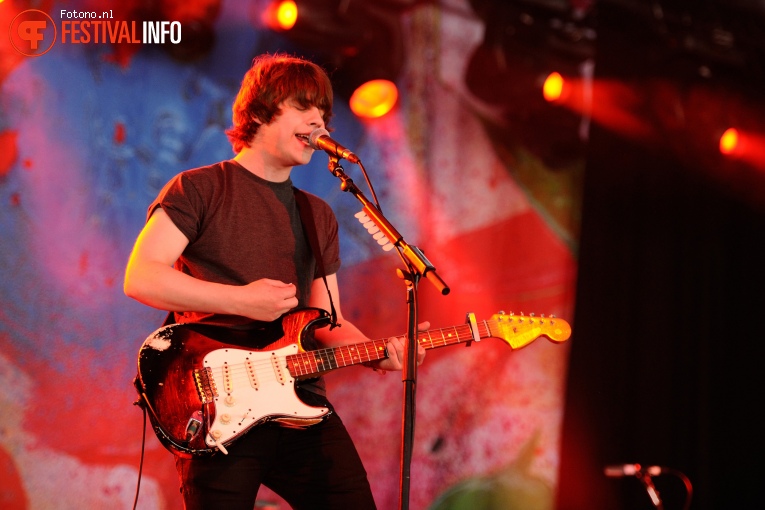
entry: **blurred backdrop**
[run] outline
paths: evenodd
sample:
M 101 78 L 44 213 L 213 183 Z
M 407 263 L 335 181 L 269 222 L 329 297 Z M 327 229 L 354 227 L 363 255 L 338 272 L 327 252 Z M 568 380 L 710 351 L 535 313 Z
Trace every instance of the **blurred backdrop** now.
M 765 31 L 765 4 L 759 0 L 214 0 L 108 1 L 0 0 L 0 98 L 0 507 L 15 509 L 132 508 L 138 481 L 144 424 L 132 385 L 139 347 L 166 315 L 127 299 L 121 291 L 125 264 L 150 202 L 177 172 L 234 157 L 223 131 L 230 126 L 231 104 L 254 55 L 284 51 L 315 60 L 331 73 L 336 93 L 333 137 L 361 157 L 386 216 L 410 244 L 421 247 L 452 291 L 443 297 L 425 280 L 420 287 L 419 316 L 439 328 L 462 324 L 468 311 L 482 321 L 499 312 L 556 315 L 572 323 L 573 336 L 556 345 L 542 338 L 515 352 L 500 339 L 432 351 L 419 371 L 410 503 L 412 509 L 643 509 L 656 507 L 640 475 L 648 470 L 667 510 L 688 505 L 687 476 L 693 491 L 692 508 L 756 508 L 758 489 L 747 482 L 761 451 L 758 320 L 762 314 L 765 157 Z M 396 275 L 399 258 L 382 250 L 353 216 L 362 206 L 328 171 L 326 154 L 316 153 L 311 163 L 292 172 L 295 183 L 330 202 L 341 228 L 343 313 L 375 339 L 406 330 L 405 287 Z M 399 375 L 351 368 L 327 376 L 330 395 L 359 447 L 380 509 L 398 508 L 402 385 Z M 181 509 L 174 462 L 148 428 L 138 507 L 142 509 Z M 260 506 L 287 509 L 278 497 L 263 488 Z M 359 167 L 346 163 L 345 170 L 369 197 Z

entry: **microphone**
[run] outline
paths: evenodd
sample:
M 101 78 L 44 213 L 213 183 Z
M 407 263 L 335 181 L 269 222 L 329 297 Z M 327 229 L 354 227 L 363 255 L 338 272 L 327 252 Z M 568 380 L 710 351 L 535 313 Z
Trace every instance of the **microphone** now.
M 322 150 L 333 156 L 343 159 L 345 159 L 352 163 L 358 164 L 360 160 L 354 153 L 331 138 L 330 138 L 328 130 L 321 128 L 317 128 L 308 136 L 308 142 L 311 147 L 316 150 Z
M 656 476 L 662 474 L 664 470 L 659 466 L 649 466 L 644 468 L 639 464 L 621 464 L 617 465 L 612 465 L 604 467 L 604 473 L 607 477 L 618 478 L 628 476 L 635 476 L 640 477 L 644 474 L 651 476 Z

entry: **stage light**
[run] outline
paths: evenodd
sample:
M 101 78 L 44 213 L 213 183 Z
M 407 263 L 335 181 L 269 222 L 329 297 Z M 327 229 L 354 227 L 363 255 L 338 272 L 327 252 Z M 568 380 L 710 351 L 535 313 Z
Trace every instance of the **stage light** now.
M 400 24 L 403 10 L 397 1 L 383 2 L 341 2 L 337 0 L 296 0 L 291 2 L 272 2 L 262 18 L 266 26 L 276 31 L 283 32 L 285 38 L 296 46 L 294 52 L 306 57 L 324 67 L 330 73 L 336 97 L 348 100 L 352 113 L 365 118 L 376 118 L 386 114 L 396 105 L 398 92 L 395 82 L 403 66 L 404 48 Z M 294 15 L 294 22 L 288 31 L 275 22 L 280 7 L 288 3 L 295 7 L 283 7 L 287 18 Z
M 595 34 L 590 21 L 567 11 L 545 6 L 494 0 L 470 0 L 471 6 L 484 23 L 483 41 L 476 47 L 468 62 L 464 76 L 465 85 L 469 94 L 494 112 L 492 116 L 496 120 L 495 135 L 510 147 L 520 147 L 540 158 L 549 168 L 560 168 L 577 164 L 583 159 L 585 144 L 589 135 L 592 76 Z
M 352 94 L 349 103 L 352 112 L 356 115 L 363 118 L 378 118 L 383 116 L 392 110 L 397 101 L 398 95 L 398 90 L 396 84 L 389 80 L 381 79 L 374 79 L 366 82 L 360 85 Z
M 543 97 L 549 102 L 555 102 L 561 99 L 565 82 L 562 76 L 557 72 L 553 72 L 548 75 L 543 84 L 542 91 L 543 89 Z
M 725 155 L 730 155 L 734 154 L 739 146 L 740 142 L 740 138 L 738 129 L 733 128 L 728 128 L 722 135 L 719 140 L 719 148 L 721 153 Z
M 760 172 L 765 171 L 765 133 L 751 129 L 747 129 L 736 127 L 731 127 L 726 129 L 719 139 L 719 150 L 722 155 L 730 159 L 735 160 L 755 168 Z
M 352 112 L 359 117 L 369 119 L 382 117 L 391 111 L 396 105 L 398 98 L 398 90 L 395 80 L 402 65 L 401 55 L 403 51 L 393 52 L 391 47 L 382 42 L 376 42 L 364 47 L 360 53 L 346 60 L 340 68 L 334 71 L 331 75 L 335 91 L 338 97 L 346 99 Z
M 264 25 L 273 30 L 278 31 L 286 31 L 292 29 L 296 24 L 298 17 L 298 5 L 292 0 L 279 0 L 271 3 L 263 13 L 262 18 Z

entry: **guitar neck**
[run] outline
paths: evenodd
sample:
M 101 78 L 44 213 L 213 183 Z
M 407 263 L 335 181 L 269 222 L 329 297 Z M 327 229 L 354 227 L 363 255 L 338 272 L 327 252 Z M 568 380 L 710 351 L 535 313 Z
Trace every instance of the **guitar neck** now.
M 287 356 L 287 362 L 289 370 L 295 377 L 306 378 L 314 377 L 330 370 L 388 358 L 386 338 L 361 343 L 307 351 Z M 426 349 L 431 349 L 464 343 L 475 339 L 469 323 L 457 326 L 435 329 L 418 333 L 418 344 Z M 493 320 L 476 322 L 478 335 L 480 339 L 496 336 L 491 329 L 492 324 L 497 322 Z

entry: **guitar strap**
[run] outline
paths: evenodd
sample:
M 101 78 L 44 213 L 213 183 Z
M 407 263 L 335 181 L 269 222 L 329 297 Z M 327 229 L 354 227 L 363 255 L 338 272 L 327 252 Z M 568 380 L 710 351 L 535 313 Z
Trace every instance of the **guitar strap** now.
M 304 231 L 308 240 L 320 274 L 325 284 L 329 298 L 331 319 L 330 330 L 340 326 L 337 322 L 337 314 L 333 303 L 333 299 L 327 283 L 322 253 L 320 247 L 314 219 L 308 197 L 304 192 L 293 186 L 294 193 L 297 205 Z

